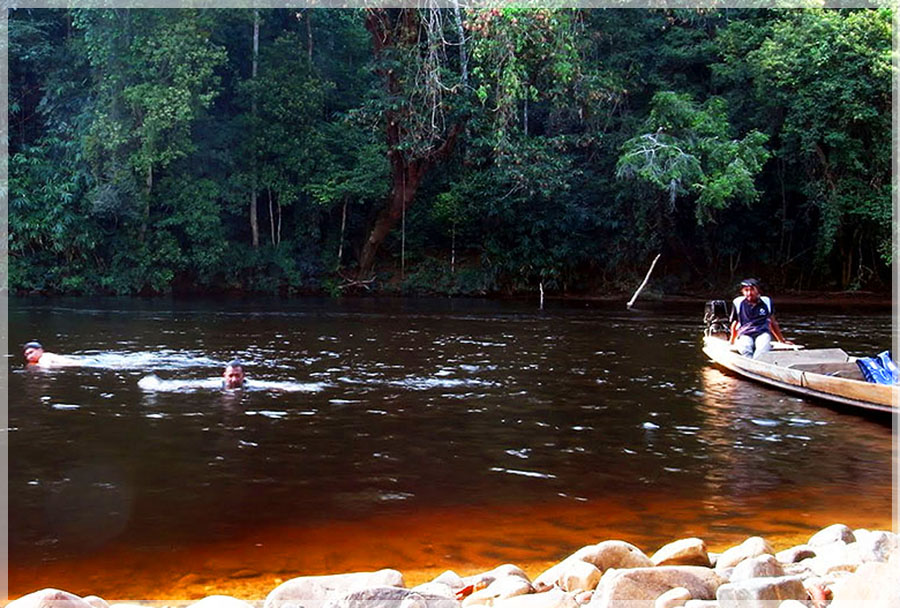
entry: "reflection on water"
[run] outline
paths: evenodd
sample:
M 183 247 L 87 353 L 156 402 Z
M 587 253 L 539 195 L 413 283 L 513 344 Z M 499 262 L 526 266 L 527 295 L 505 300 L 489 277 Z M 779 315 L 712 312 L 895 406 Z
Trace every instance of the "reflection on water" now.
M 10 305 L 11 346 L 38 336 L 49 350 L 85 358 L 85 367 L 25 371 L 15 350 L 10 357 L 10 586 L 14 595 L 48 584 L 115 597 L 175 597 L 238 589 L 257 599 L 276 578 L 390 566 L 406 570 L 488 567 L 509 561 L 528 568 L 604 538 L 624 538 L 650 551 L 679 536 L 700 536 L 722 545 L 754 532 L 790 538 L 836 520 L 858 526 L 889 527 L 891 512 L 891 432 L 884 423 L 827 408 L 722 373 L 707 363 L 698 343 L 702 305 L 684 309 L 563 308 L 541 312 L 516 304 L 481 302 L 344 301 L 158 306 L 131 300 L 113 303 Z M 780 321 L 792 337 L 811 346 L 839 345 L 860 355 L 883 350 L 890 337 L 890 314 L 792 313 L 782 306 Z M 234 357 L 245 362 L 252 390 L 221 391 L 221 368 Z

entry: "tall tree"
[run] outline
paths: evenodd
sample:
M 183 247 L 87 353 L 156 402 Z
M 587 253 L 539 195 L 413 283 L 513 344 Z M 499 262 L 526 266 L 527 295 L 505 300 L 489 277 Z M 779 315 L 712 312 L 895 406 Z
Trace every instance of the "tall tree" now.
M 775 207 L 782 220 L 795 226 L 793 237 L 801 245 L 785 252 L 787 260 L 796 259 L 809 244 L 816 256 L 804 259 L 818 263 L 821 272 L 829 265 L 836 267 L 841 288 L 860 286 L 878 265 L 891 263 L 891 25 L 893 13 L 890 9 L 870 10 L 808 10 L 769 14 L 769 19 L 736 21 L 723 34 L 719 42 L 725 63 L 715 66 L 729 92 L 737 92 L 747 82 L 752 108 L 746 113 L 769 127 L 779 168 L 773 183 L 784 202 Z
M 95 109 L 85 140 L 87 157 L 91 160 L 98 185 L 93 196 L 97 205 L 111 207 L 135 205 L 139 222 L 140 234 L 145 235 L 150 220 L 151 199 L 156 172 L 193 151 L 196 145 L 191 136 L 191 126 L 200 111 L 208 107 L 217 93 L 216 69 L 224 60 L 224 51 L 210 43 L 206 21 L 211 17 L 200 10 L 98 10 L 88 9 L 75 12 L 75 25 L 84 31 L 84 43 L 95 78 Z
M 371 35 L 376 69 L 382 80 L 382 87 L 367 108 L 370 117 L 376 117 L 384 133 L 390 169 L 390 192 L 365 241 L 359 258 L 359 271 L 361 278 L 371 274 L 379 247 L 413 202 L 424 177 L 435 165 L 450 154 L 465 123 L 463 115 L 452 112 L 454 98 L 462 94 L 456 86 L 459 78 L 455 73 L 448 78 L 444 31 L 444 14 L 436 9 L 366 9 L 366 26 Z

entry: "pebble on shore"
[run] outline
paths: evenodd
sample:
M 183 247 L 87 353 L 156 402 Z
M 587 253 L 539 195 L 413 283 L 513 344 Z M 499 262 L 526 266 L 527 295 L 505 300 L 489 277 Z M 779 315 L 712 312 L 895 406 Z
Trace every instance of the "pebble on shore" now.
M 402 574 L 394 569 L 323 576 L 300 576 L 286 581 L 271 590 L 263 601 L 246 601 L 225 595 L 212 595 L 195 602 L 152 602 L 154 606 L 187 606 L 191 608 L 575 608 L 820 608 L 894 608 L 900 605 L 900 536 L 888 531 L 853 530 L 842 524 L 834 524 L 814 534 L 807 542 L 778 552 L 762 537 L 751 537 L 718 555 L 709 553 L 702 538 L 679 539 L 657 550 L 651 557 L 626 541 L 610 540 L 583 547 L 531 580 L 518 566 L 507 564 L 473 576 L 461 577 L 450 570 L 414 588 L 406 588 Z M 10 602 L 7 608 L 139 608 L 142 604 L 110 604 L 98 596 L 80 597 L 62 590 L 45 588 Z

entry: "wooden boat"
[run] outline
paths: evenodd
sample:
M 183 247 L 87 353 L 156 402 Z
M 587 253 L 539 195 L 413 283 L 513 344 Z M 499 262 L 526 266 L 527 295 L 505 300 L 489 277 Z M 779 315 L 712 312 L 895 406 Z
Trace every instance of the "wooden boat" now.
M 867 382 L 856 364 L 856 359 L 840 348 L 802 349 L 779 343 L 773 343 L 773 350 L 754 359 L 740 355 L 729 341 L 717 335 L 705 335 L 703 350 L 713 362 L 743 377 L 804 396 L 874 411 L 897 413 L 900 400 L 900 387 Z

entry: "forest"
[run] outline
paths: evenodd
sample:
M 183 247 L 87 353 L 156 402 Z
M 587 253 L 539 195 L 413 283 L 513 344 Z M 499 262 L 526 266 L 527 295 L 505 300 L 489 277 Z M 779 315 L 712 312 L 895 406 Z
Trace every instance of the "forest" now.
M 891 285 L 893 228 L 891 195 L 892 9 L 627 9 L 507 8 L 225 9 L 13 9 L 9 10 L 8 277 L 10 293 L 134 295 L 224 293 L 513 295 L 543 290 L 559 296 L 633 291 L 656 255 L 661 255 L 653 289 L 663 293 L 727 289 L 747 275 L 782 290 L 888 291 Z

